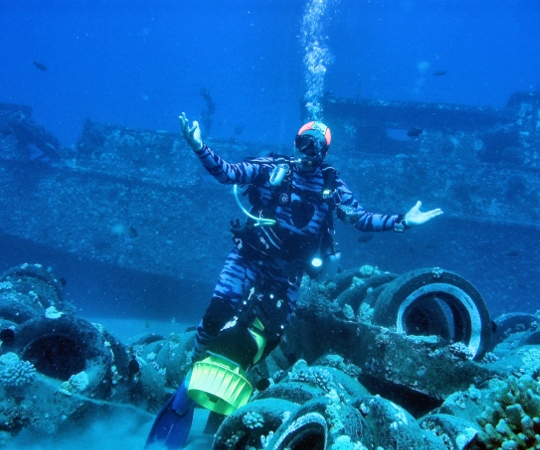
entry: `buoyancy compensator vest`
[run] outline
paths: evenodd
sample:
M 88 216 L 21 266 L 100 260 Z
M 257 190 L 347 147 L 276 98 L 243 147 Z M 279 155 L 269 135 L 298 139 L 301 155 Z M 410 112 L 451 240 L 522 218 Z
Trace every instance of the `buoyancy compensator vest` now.
M 293 179 L 293 161 L 291 157 L 272 154 L 268 157 L 256 158 L 246 158 L 246 162 L 264 165 L 259 174 L 247 188 L 242 195 L 247 196 L 252 207 L 250 212 L 247 221 L 241 224 L 239 219 L 231 223 L 232 227 L 233 239 L 240 251 L 247 255 L 260 258 L 269 257 L 278 257 L 291 260 L 300 259 L 306 261 L 306 268 L 310 268 L 308 263 L 315 254 L 335 254 L 336 250 L 331 233 L 333 229 L 333 217 L 332 212 L 335 206 L 333 197 L 336 187 L 337 171 L 331 166 L 327 164 L 320 165 L 323 177 L 323 185 L 320 192 L 301 192 L 299 206 L 309 206 L 309 202 L 313 195 L 318 197 L 317 201 L 324 201 L 328 206 L 329 213 L 320 236 L 309 242 L 300 242 L 306 240 L 305 236 L 298 235 L 287 230 L 279 229 L 277 225 L 273 225 L 278 207 L 290 205 Z

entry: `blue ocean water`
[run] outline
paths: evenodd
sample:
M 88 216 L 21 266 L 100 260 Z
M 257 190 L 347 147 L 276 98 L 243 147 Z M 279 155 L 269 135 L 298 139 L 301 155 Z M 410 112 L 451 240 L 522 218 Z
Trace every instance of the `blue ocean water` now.
M 210 136 L 222 139 L 232 138 L 242 142 L 289 145 L 304 116 L 302 106 L 310 102 L 312 117 L 323 117 L 316 100 L 325 92 L 348 98 L 454 103 L 502 108 L 513 91 L 538 91 L 540 84 L 540 5 L 537 0 L 505 0 L 489 2 L 414 0 L 214 0 L 108 1 L 27 0 L 23 2 L 0 0 L 0 102 L 30 105 L 33 110 L 32 119 L 59 138 L 64 147 L 75 145 L 86 119 L 130 127 L 178 132 L 178 114 L 184 110 L 194 119 L 207 109 L 209 95 L 215 107 Z M 112 317 L 176 317 L 182 313 L 186 322 L 194 323 L 204 309 L 213 280 L 201 294 L 199 286 L 187 293 L 196 305 L 190 312 L 173 303 L 158 312 L 150 306 L 160 297 L 174 297 L 175 284 L 169 280 L 142 280 L 123 271 L 112 272 L 43 248 L 1 236 L 0 241 L 0 271 L 28 260 L 53 266 L 59 275 L 68 278 L 67 293 L 86 317 L 106 312 Z M 101 437 L 109 431 L 107 423 L 89 431 L 89 448 L 116 448 L 125 444 L 134 426 L 129 421 L 105 443 Z M 128 443 L 140 447 L 149 425 Z M 73 441 L 68 440 L 60 446 L 40 448 L 73 448 Z
M 66 147 L 76 142 L 85 119 L 141 128 L 178 131 L 177 116 L 183 110 L 192 118 L 206 108 L 200 89 L 208 89 L 216 106 L 211 136 L 222 138 L 232 137 L 251 142 L 289 143 L 301 120 L 300 103 L 307 90 L 302 21 L 306 0 L 233 0 L 222 2 L 212 0 L 108 1 L 29 0 L 21 3 L 5 0 L 0 3 L 0 30 L 1 42 L 0 101 L 32 105 L 34 119 L 56 135 Z M 325 5 L 320 44 L 329 50 L 323 89 L 338 96 L 457 103 L 503 107 L 511 92 L 535 90 L 540 82 L 540 31 L 540 5 L 534 0 L 484 2 L 413 0 L 389 1 L 329 0 L 317 2 Z M 44 65 L 48 71 L 38 70 L 33 61 Z M 444 76 L 433 76 L 446 70 Z
M 454 103 L 502 108 L 513 91 L 537 91 L 540 85 L 540 31 L 540 6 L 536 0 L 502 1 L 481 4 L 458 0 L 433 2 L 428 0 L 378 1 L 337 0 L 234 0 L 220 3 L 212 0 L 110 1 L 31 0 L 27 2 L 0 2 L 0 31 L 1 41 L 0 102 L 30 105 L 34 121 L 59 138 L 63 146 L 74 146 L 86 120 L 138 128 L 179 132 L 177 115 L 184 110 L 194 119 L 211 106 L 214 110 L 211 128 L 205 132 L 212 137 L 242 142 L 289 145 L 298 126 L 306 119 L 304 105 L 312 118 L 324 118 L 316 103 L 325 92 L 347 98 Z M 187 311 L 151 310 L 147 285 L 159 286 L 160 280 L 134 283 L 130 277 L 101 275 L 99 266 L 87 271 L 87 279 L 73 262 L 46 251 L 14 242 L 5 244 L 1 259 L 4 269 L 30 259 L 51 266 L 68 279 L 67 293 L 92 313 L 106 309 L 113 314 L 164 315 L 175 317 Z M 203 294 L 194 287 L 192 320 L 200 315 L 211 288 Z M 162 291 L 175 292 L 166 280 Z

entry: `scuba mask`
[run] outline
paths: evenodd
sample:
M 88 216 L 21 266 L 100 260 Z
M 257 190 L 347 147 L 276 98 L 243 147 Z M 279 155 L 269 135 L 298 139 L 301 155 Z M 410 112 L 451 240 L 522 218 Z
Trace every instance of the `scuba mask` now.
M 331 135 L 330 130 L 327 126 L 320 122 L 313 121 L 306 124 L 300 129 L 294 141 L 295 153 L 295 158 L 302 169 L 309 169 L 314 168 L 320 165 L 328 152 L 331 139 Z

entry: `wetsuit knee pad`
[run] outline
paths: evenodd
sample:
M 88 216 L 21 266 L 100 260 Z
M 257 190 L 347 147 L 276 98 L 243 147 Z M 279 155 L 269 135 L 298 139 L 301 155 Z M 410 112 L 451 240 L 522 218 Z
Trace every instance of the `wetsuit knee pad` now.
M 224 299 L 217 297 L 213 297 L 202 320 L 203 327 L 206 332 L 212 335 L 217 335 L 226 323 L 234 316 L 235 308 Z

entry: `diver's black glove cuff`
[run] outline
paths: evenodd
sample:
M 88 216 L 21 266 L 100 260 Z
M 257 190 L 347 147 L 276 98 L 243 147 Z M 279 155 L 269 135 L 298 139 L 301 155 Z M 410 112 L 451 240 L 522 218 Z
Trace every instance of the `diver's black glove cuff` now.
M 407 225 L 405 221 L 405 216 L 403 215 L 399 215 L 396 220 L 393 227 L 395 232 L 400 233 L 404 232 L 405 230 L 410 228 L 411 227 Z

